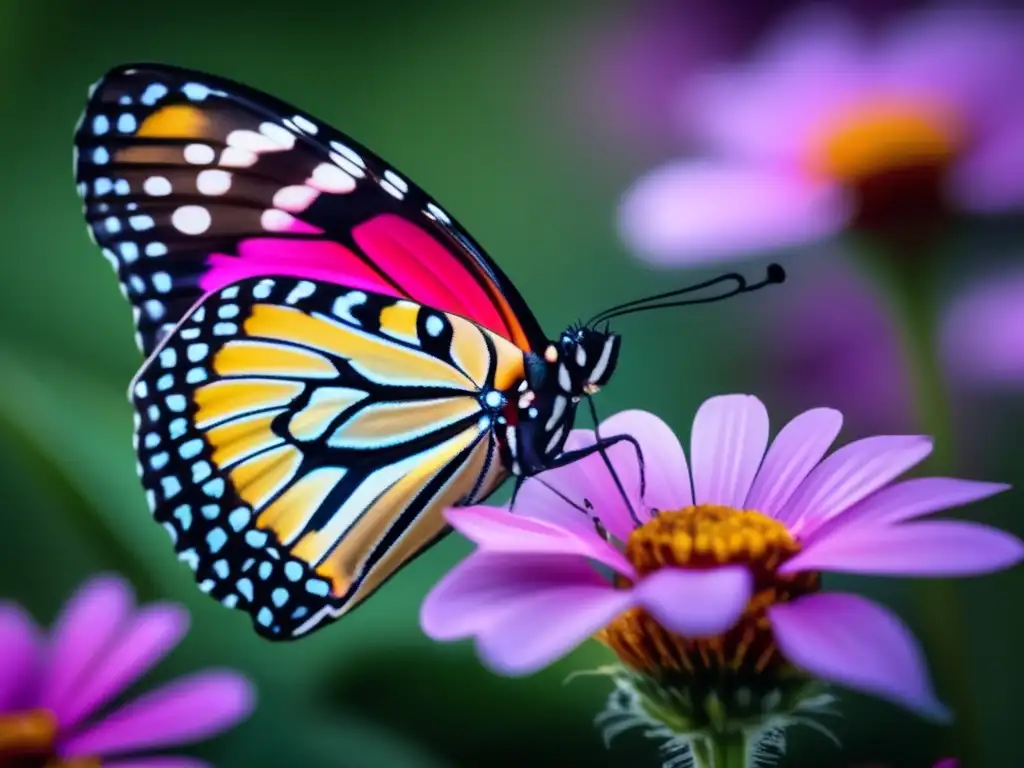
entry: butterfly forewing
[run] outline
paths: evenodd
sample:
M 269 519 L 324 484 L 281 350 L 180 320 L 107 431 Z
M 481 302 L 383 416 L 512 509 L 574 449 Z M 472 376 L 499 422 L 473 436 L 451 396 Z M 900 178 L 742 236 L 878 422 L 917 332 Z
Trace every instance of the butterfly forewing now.
M 444 533 L 443 507 L 482 499 L 505 477 L 494 427 L 496 394 L 515 386 L 523 377 L 523 352 L 505 338 L 462 318 L 407 300 L 330 283 L 291 277 L 262 277 L 243 280 L 216 290 L 186 315 L 138 374 L 130 392 L 137 411 L 137 445 L 143 482 L 154 516 L 170 533 L 179 557 L 191 567 L 201 588 L 227 605 L 249 612 L 259 633 L 278 640 L 294 637 L 341 616 L 372 593 L 390 575 Z
M 362 145 L 304 112 L 270 96 L 222 78 L 166 65 L 138 64 L 113 69 L 95 86 L 76 132 L 76 177 L 91 234 L 117 271 L 124 291 L 134 308 L 140 346 L 146 355 L 203 294 L 249 276 L 283 274 L 328 281 L 371 292 L 407 299 L 468 318 L 527 350 L 545 343 L 540 327 L 512 284 L 462 227 L 422 190 Z

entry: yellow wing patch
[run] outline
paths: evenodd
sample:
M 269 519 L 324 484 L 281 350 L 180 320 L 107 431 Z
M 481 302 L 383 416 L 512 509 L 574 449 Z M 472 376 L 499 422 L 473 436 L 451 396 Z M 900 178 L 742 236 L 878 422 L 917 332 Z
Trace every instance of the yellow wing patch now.
M 197 409 L 195 419 L 197 428 L 203 429 L 212 424 L 258 410 L 288 405 L 305 389 L 305 385 L 297 382 L 253 379 L 222 380 L 203 385 L 196 389 L 193 396 Z
M 362 409 L 329 439 L 329 443 L 333 446 L 348 448 L 365 448 L 409 441 L 479 414 L 480 406 L 475 400 L 467 397 L 450 397 L 436 399 L 377 403 Z
M 293 308 L 257 303 L 243 326 L 250 336 L 301 344 L 346 359 L 360 374 L 377 383 L 395 386 L 438 386 L 467 390 L 471 389 L 472 383 L 456 369 L 431 355 L 405 347 L 399 347 L 373 335 L 342 324 L 323 316 L 310 315 Z

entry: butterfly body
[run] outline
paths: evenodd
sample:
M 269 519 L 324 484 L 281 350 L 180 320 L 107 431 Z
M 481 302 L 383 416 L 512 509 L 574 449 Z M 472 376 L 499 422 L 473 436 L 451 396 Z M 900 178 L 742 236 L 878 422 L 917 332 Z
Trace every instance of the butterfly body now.
M 527 477 L 551 468 L 561 457 L 579 402 L 605 385 L 616 367 L 620 338 L 588 327 L 570 328 L 554 341 L 547 337 L 513 284 L 456 221 L 422 191 L 362 145 L 284 102 L 226 79 L 175 67 L 139 64 L 115 68 L 95 86 L 75 134 L 76 176 L 90 233 L 114 268 L 133 310 L 139 345 L 146 358 L 129 391 L 136 413 L 136 450 L 149 505 L 204 593 L 250 614 L 256 631 L 272 640 L 297 638 L 348 613 L 447 531 L 442 512 L 446 506 L 478 503 L 510 476 Z

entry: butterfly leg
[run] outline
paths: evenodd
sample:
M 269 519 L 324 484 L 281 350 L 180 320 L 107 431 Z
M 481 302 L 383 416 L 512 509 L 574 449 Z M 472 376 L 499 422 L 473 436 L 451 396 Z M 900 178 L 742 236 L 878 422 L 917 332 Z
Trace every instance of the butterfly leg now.
M 646 491 L 646 481 L 644 457 L 639 445 L 635 439 L 629 440 L 636 450 L 637 456 L 640 479 L 640 491 L 641 501 L 643 501 Z M 596 445 L 601 445 L 605 442 L 600 433 L 600 422 L 593 399 L 593 397 L 586 397 L 587 403 L 594 426 L 596 441 Z M 600 452 L 605 463 L 610 472 L 616 479 L 617 486 L 619 483 L 617 476 L 613 469 L 605 449 L 603 447 Z
M 565 452 L 561 454 L 545 468 L 545 471 L 562 467 L 597 453 L 603 457 L 619 492 L 626 504 L 635 523 L 640 526 L 641 521 L 626 492 L 606 453 L 609 448 L 621 442 L 629 443 L 636 451 L 639 463 L 641 476 L 641 497 L 645 490 L 643 480 L 644 467 L 642 450 L 638 442 L 630 435 L 616 435 L 608 438 L 600 438 L 592 445 L 577 450 Z

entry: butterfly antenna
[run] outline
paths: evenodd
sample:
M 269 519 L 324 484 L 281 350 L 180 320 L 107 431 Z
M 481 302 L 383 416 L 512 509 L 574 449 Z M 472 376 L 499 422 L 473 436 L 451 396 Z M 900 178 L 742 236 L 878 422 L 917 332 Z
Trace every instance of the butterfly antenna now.
M 644 311 L 666 308 L 711 303 L 724 300 L 742 294 L 754 292 L 768 286 L 783 283 L 786 278 L 785 270 L 778 264 L 772 263 L 767 268 L 765 278 L 757 283 L 749 283 L 744 275 L 737 272 L 727 273 L 699 283 L 671 291 L 646 297 L 617 305 L 602 311 L 589 320 L 587 325 L 591 327 L 602 322 L 606 322 L 613 318 Z M 729 283 L 733 284 L 726 292 L 704 297 L 670 301 L 684 295 L 691 294 Z

